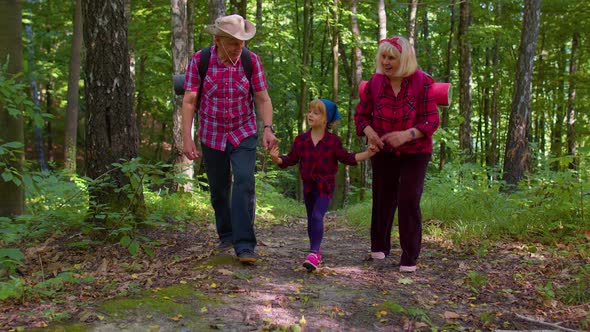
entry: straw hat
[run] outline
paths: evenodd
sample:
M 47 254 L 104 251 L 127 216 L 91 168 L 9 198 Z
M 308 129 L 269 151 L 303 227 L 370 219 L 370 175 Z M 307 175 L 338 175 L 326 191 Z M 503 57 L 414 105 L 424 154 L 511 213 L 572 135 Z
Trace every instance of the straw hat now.
M 250 21 L 246 20 L 239 15 L 233 14 L 235 15 L 223 16 L 216 19 L 214 24 L 206 27 L 204 31 L 208 33 L 216 36 L 220 36 L 231 37 L 244 41 L 251 39 L 255 35 L 256 31 L 256 27 Z

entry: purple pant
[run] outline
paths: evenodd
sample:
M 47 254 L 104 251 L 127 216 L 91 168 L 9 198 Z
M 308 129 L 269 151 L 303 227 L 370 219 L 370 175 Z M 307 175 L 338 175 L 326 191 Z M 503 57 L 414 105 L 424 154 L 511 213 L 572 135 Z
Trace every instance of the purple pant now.
M 304 200 L 306 208 L 308 221 L 307 226 L 308 235 L 310 240 L 310 252 L 317 253 L 320 251 L 321 243 L 323 238 L 324 228 L 324 216 L 328 209 L 331 198 L 320 196 L 318 191 L 315 189 L 309 193 L 304 195 Z
M 388 255 L 391 249 L 391 234 L 396 208 L 398 212 L 398 217 L 400 244 L 402 251 L 400 265 L 409 266 L 415 266 L 421 250 L 422 234 L 422 227 L 420 203 L 427 167 L 431 157 L 431 154 L 417 154 L 397 155 L 393 152 L 383 152 L 378 153 L 370 159 L 373 171 L 372 193 L 373 199 L 371 225 L 371 252 L 383 252 Z

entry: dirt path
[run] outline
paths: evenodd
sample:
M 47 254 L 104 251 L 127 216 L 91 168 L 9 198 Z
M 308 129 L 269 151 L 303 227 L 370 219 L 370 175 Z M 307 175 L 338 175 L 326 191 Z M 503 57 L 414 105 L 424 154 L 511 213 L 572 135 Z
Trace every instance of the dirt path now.
M 566 306 L 539 292 L 538 288 L 552 270 L 567 269 L 564 260 L 544 253 L 531 254 L 517 245 L 482 248 L 480 253 L 465 252 L 464 248 L 450 248 L 427 237 L 416 274 L 400 274 L 395 264 L 399 258 L 399 244 L 395 242 L 393 255 L 384 262 L 378 263 L 365 260 L 369 244 L 366 230 L 359 233 L 337 217 L 329 214 L 326 221 L 326 231 L 322 247 L 324 263 L 320 271 L 309 273 L 301 266 L 308 244 L 304 219 L 295 219 L 286 224 L 259 226 L 256 233 L 260 242 L 257 250 L 262 259 L 252 266 L 241 265 L 230 251 L 220 252 L 214 249 L 215 239 L 212 228 L 189 235 L 177 233 L 167 239 L 160 234 L 163 245 L 154 259 L 138 262 L 123 254 L 114 255 L 113 249 L 105 248 L 78 258 L 89 262 L 80 269 L 95 277 L 102 296 L 110 292 L 112 299 L 104 301 L 89 289 L 84 294 L 84 287 L 75 290 L 78 303 L 86 297 L 89 304 L 72 308 L 74 324 L 52 325 L 43 331 L 202 331 L 206 330 L 245 331 L 303 330 L 311 331 L 388 331 L 445 329 L 450 330 L 509 330 L 542 329 L 549 326 L 527 321 L 525 317 L 540 321 L 559 322 L 572 329 L 582 329 L 584 319 L 588 319 L 590 305 Z M 17 326 L 23 311 L 35 312 L 32 304 L 19 309 L 3 310 L 0 318 L 10 320 Z M 67 308 L 72 298 L 54 306 L 57 311 Z M 104 291 L 108 285 L 115 285 L 116 289 Z M 131 264 L 139 265 L 130 271 Z

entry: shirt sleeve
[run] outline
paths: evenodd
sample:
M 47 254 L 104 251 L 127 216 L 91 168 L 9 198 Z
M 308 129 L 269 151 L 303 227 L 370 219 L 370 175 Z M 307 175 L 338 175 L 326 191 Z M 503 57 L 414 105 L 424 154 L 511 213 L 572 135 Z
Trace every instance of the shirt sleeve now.
M 200 61 L 200 57 L 201 51 L 198 51 L 192 56 L 187 67 L 184 86 L 185 91 L 197 92 L 199 88 L 201 79 L 199 75 L 198 66 Z
M 282 160 L 282 162 L 279 166 L 280 168 L 284 168 L 295 165 L 299 162 L 301 155 L 301 137 L 297 136 L 292 145 L 290 152 L 286 155 L 280 156 Z
M 357 165 L 357 162 L 355 157 L 356 153 L 353 153 L 347 150 L 342 144 L 341 138 L 336 135 L 334 135 L 333 142 L 332 144 L 335 152 L 336 159 L 342 163 L 346 164 L 347 165 L 353 165 L 351 166 Z
M 371 124 L 372 118 L 374 101 L 371 92 L 371 81 L 375 79 L 375 75 L 365 84 L 363 93 L 359 93 L 360 99 L 359 103 L 357 106 L 356 111 L 354 115 L 354 119 L 356 128 L 356 132 L 358 136 L 365 136 L 364 130 L 367 126 Z
M 439 117 L 438 108 L 434 94 L 434 89 L 432 89 L 434 82 L 433 78 L 427 75 L 424 75 L 424 99 L 417 101 L 422 104 L 417 115 L 417 120 L 415 128 L 421 131 L 427 138 L 431 138 L 435 131 L 438 129 L 440 120 Z

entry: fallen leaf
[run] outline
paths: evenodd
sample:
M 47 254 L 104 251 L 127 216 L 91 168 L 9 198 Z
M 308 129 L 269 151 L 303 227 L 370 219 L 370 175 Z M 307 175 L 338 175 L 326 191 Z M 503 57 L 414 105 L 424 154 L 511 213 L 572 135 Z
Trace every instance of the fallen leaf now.
M 406 285 L 414 283 L 413 282 L 413 280 L 409 278 L 400 278 L 399 280 L 398 278 L 398 283 Z
M 456 312 L 445 311 L 443 315 L 445 319 L 449 320 L 452 319 L 459 319 L 461 318 L 459 314 L 455 313 Z

